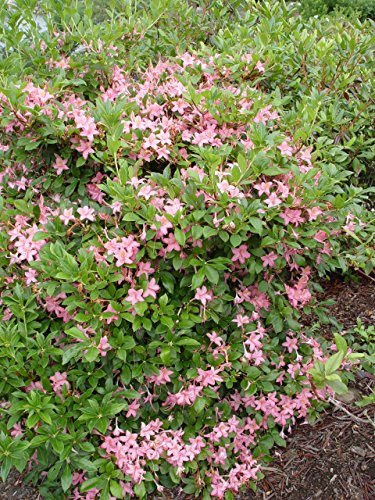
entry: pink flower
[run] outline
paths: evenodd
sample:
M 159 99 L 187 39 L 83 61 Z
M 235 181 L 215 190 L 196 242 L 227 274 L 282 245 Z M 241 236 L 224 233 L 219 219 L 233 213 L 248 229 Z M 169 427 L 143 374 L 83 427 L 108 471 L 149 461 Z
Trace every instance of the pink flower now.
M 273 267 L 274 265 L 274 264 L 278 257 L 278 255 L 273 252 L 268 253 L 270 254 L 261 257 L 261 259 L 263 262 L 263 267 L 268 267 L 266 266 Z
M 29 269 L 29 270 L 25 272 L 26 284 L 26 285 L 30 285 L 32 283 L 36 283 L 37 281 L 36 276 L 37 278 L 37 274 L 36 270 L 32 269 Z
M 314 207 L 311 209 L 307 209 L 308 214 L 309 218 L 309 221 L 313 221 L 313 220 L 317 219 L 318 216 L 323 214 L 323 211 L 318 207 Z
M 270 208 L 280 205 L 282 202 L 282 201 L 274 192 L 270 194 L 270 195 L 265 201 L 265 202 L 268 206 Z
M 208 291 L 206 287 L 204 286 L 200 288 L 198 288 L 197 287 L 196 292 L 194 298 L 194 299 L 199 300 L 201 301 L 204 306 L 208 303 L 206 302 L 213 300 L 213 295 L 211 291 Z
M 287 293 L 289 302 L 290 302 L 293 307 L 299 307 L 304 305 L 309 302 L 311 298 L 311 294 L 307 288 L 297 287 L 293 287 L 286 285 L 285 284 L 285 289 Z
M 157 231 L 158 238 L 161 235 L 165 236 L 168 234 L 168 230 L 172 228 L 173 228 L 173 226 L 171 222 L 163 215 L 162 216 L 157 214 L 156 213 L 155 218 L 155 219 L 158 224 L 152 224 L 150 228 Z
M 105 357 L 108 351 L 112 349 L 111 345 L 109 344 L 107 336 L 103 336 L 100 340 L 99 344 L 98 345 L 98 349 L 102 357 Z
M 91 221 L 95 221 L 95 213 L 94 209 L 87 207 L 89 206 L 83 206 L 85 207 L 78 208 L 77 211 L 80 215 L 80 219 L 82 220 L 84 220 L 86 219 Z
M 106 323 L 109 324 L 114 321 L 118 320 L 119 318 L 119 316 L 113 307 L 109 304 L 108 305 L 105 311 L 103 312 L 109 312 L 114 313 L 113 316 L 110 317 L 106 319 Z
M 67 166 L 68 159 L 62 159 L 59 155 L 55 155 L 56 157 L 55 164 L 54 162 L 53 167 L 56 171 L 57 175 L 62 175 L 60 174 L 64 171 L 70 170 L 69 169 Z
M 241 327 L 250 323 L 250 318 L 246 315 L 237 314 L 236 319 L 235 319 L 231 321 L 236 323 L 238 327 Z
M 322 243 L 327 239 L 327 233 L 325 231 L 321 230 L 320 230 L 315 234 L 314 239 L 319 242 Z
M 296 338 L 287 337 L 286 341 L 281 345 L 287 348 L 289 353 L 293 353 L 291 352 L 296 351 L 298 350 L 297 344 L 298 346 L 298 342 Z
M 23 434 L 23 432 L 21 424 L 17 423 L 13 426 L 11 433 L 10 431 L 10 433 L 12 437 L 16 437 L 24 435 Z
M 68 208 L 70 209 L 64 209 L 63 213 L 59 216 L 60 220 L 65 224 L 63 225 L 68 225 L 69 222 L 75 220 L 75 218 L 73 214 L 73 208 Z
M 157 284 L 155 278 L 152 278 L 148 284 L 147 283 L 147 287 L 146 291 L 143 292 L 143 297 L 145 298 L 150 296 L 154 298 L 156 298 L 156 295 L 160 288 Z
M 282 155 L 288 156 L 292 156 L 293 152 L 293 150 L 292 148 L 287 141 L 283 141 L 278 147 Z
M 165 251 L 168 253 L 174 251 L 172 250 L 180 251 L 181 249 L 180 245 L 178 244 L 176 239 L 175 238 L 174 234 L 169 234 L 168 237 L 164 238 L 163 239 L 162 241 L 167 245 Z
M 159 374 L 157 375 L 152 375 L 152 376 L 148 378 L 148 381 L 155 384 L 156 386 L 163 385 L 169 382 L 171 382 L 170 376 L 174 372 L 170 370 L 165 367 L 163 367 L 159 369 Z
M 155 150 L 158 148 L 158 145 L 160 141 L 153 132 L 152 134 L 151 132 L 150 136 L 145 139 L 143 143 L 143 148 L 147 149 L 151 148 Z
M 135 417 L 137 416 L 137 410 L 141 407 L 140 402 L 139 404 L 137 400 L 135 400 L 128 406 L 128 410 L 126 414 L 126 418 Z
M 148 261 L 149 262 L 144 262 L 140 261 L 138 264 L 138 269 L 136 273 L 136 277 L 140 277 L 143 273 L 148 279 L 149 275 L 155 272 L 155 269 L 151 267 L 151 263 Z
M 210 385 L 214 386 L 217 382 L 223 382 L 223 378 L 217 374 L 220 372 L 220 369 L 215 370 L 212 366 L 210 369 L 205 371 L 205 370 L 198 368 L 197 370 L 199 375 L 195 378 L 195 382 L 199 383 L 204 387 L 206 387 Z
M 91 147 L 92 145 L 92 143 L 88 141 L 89 142 L 86 142 L 82 140 L 80 140 L 80 145 L 77 147 L 76 148 L 77 151 L 81 152 L 84 159 L 87 159 L 90 153 L 94 153 L 95 152 L 93 148 Z
M 136 290 L 134 288 L 130 288 L 128 291 L 128 295 L 125 300 L 128 302 L 130 302 L 132 305 L 133 306 L 137 303 L 145 301 L 144 300 L 143 295 L 143 291 L 142 289 Z
M 305 220 L 301 215 L 301 210 L 297 209 L 293 209 L 287 208 L 284 213 L 279 216 L 284 219 L 284 224 L 287 225 L 290 223 L 295 224 L 293 225 L 297 226 Z
M 246 244 L 244 244 L 240 246 L 240 247 L 232 249 L 233 255 L 231 259 L 234 262 L 238 261 L 242 264 L 244 264 L 247 258 L 251 257 L 251 255 L 248 251 L 248 248 Z
M 272 182 L 263 182 L 259 184 L 255 184 L 254 187 L 258 191 L 258 195 L 261 196 L 263 194 L 270 195 L 270 189 L 272 186 Z
M 222 345 L 224 341 L 223 340 L 216 332 L 212 332 L 212 334 L 208 333 L 206 334 L 210 341 L 211 342 L 219 346 L 221 346 Z
M 70 385 L 67 379 L 67 373 L 65 372 L 61 373 L 57 371 L 54 375 L 50 377 L 50 379 L 52 383 L 53 390 L 54 390 L 56 394 L 60 395 L 61 393 L 61 388 L 65 386 L 69 391 Z
M 257 71 L 264 74 L 265 70 L 264 64 L 259 61 L 258 61 L 255 66 L 255 69 L 259 70 Z

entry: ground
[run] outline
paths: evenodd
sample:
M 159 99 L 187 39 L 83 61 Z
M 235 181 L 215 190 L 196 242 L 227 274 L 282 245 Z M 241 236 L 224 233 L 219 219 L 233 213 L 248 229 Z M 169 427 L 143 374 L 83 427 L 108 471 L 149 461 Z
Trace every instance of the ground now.
M 265 477 L 258 485 L 257 493 L 248 492 L 241 495 L 238 500 L 262 500 L 266 499 L 283 500 L 375 500 L 375 442 L 374 437 L 375 405 L 360 409 L 355 403 L 364 394 L 369 394 L 375 388 L 375 376 L 361 370 L 347 397 L 328 409 L 314 425 L 298 425 L 288 440 L 287 449 L 277 449 L 274 453 L 275 460 L 265 471 Z M 356 281 L 345 282 L 338 278 L 334 279 L 325 286 L 325 290 L 320 298 L 323 300 L 331 298 L 337 302 L 330 309 L 330 314 L 343 324 L 346 331 L 356 326 L 358 317 L 365 326 L 375 325 L 375 280 L 368 277 L 361 277 Z M 5 484 L 0 482 L 0 500 L 35 500 L 39 498 L 36 491 L 22 482 L 22 477 L 13 472 Z M 176 490 L 173 499 L 178 500 L 189 498 Z

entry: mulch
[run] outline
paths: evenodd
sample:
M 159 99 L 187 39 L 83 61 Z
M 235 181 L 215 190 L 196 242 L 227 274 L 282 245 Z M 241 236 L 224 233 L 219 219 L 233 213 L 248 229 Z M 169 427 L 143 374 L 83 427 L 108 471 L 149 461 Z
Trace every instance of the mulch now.
M 336 406 L 331 406 L 314 425 L 300 424 L 287 440 L 287 448 L 274 450 L 274 461 L 265 473 L 265 478 L 258 483 L 257 493 L 243 493 L 240 500 L 250 499 L 259 500 L 271 499 L 278 500 L 375 500 L 375 404 L 360 409 L 355 403 L 365 395 L 371 394 L 375 387 L 373 374 L 359 372 L 356 382 L 350 389 L 349 394 L 339 400 Z M 338 277 L 324 284 L 324 293 L 320 294 L 319 300 L 333 299 L 336 303 L 330 307 L 327 315 L 333 317 L 343 325 L 345 331 L 349 331 L 356 327 L 359 318 L 365 327 L 375 325 L 375 281 L 367 277 L 359 277 L 357 281 L 344 282 Z M 324 325 L 324 334 L 332 333 L 332 326 Z
M 374 437 L 375 405 L 360 408 L 354 403 L 363 396 L 371 393 L 375 387 L 373 374 L 360 372 L 348 395 L 337 401 L 336 406 L 330 406 L 315 424 L 299 424 L 287 440 L 287 448 L 274 450 L 274 461 L 264 470 L 265 478 L 259 482 L 257 492 L 245 492 L 238 496 L 238 500 L 315 500 L 375 500 L 375 441 Z M 364 326 L 375 325 L 375 281 L 366 277 L 359 277 L 357 281 L 344 282 L 339 278 L 334 278 L 324 285 L 324 293 L 320 295 L 320 300 L 335 299 L 335 304 L 329 308 L 329 315 L 335 318 L 348 331 L 355 327 L 359 318 Z M 40 498 L 36 490 L 23 482 L 19 474 L 12 472 L 5 483 L 0 483 L 0 500 L 36 500 Z M 176 493 L 173 500 L 180 500 L 188 496 Z M 326 324 L 325 331 L 330 330 Z
M 283 500 L 375 500 L 375 451 L 374 428 L 370 421 L 374 421 L 374 408 L 361 409 L 355 406 L 354 402 L 350 404 L 339 402 L 341 408 L 330 409 L 315 425 L 300 425 L 287 441 L 287 448 L 274 451 L 275 459 L 266 472 L 265 478 L 259 483 L 257 494 L 247 493 L 240 496 L 241 500 L 249 499 L 260 500 L 268 499 Z M 349 411 L 350 415 L 344 411 Z

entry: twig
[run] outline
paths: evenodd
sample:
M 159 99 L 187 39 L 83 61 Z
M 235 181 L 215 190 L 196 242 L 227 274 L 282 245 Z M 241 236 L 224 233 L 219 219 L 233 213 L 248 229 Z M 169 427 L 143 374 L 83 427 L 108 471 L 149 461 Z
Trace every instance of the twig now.
M 370 423 L 375 429 L 375 422 L 373 422 L 367 415 L 368 420 L 363 419 L 359 417 L 358 417 L 352 413 L 343 406 L 336 400 L 332 397 L 331 397 L 327 400 L 339 409 L 345 413 L 357 422 L 362 423 Z
M 374 282 L 375 282 L 375 278 L 374 278 L 371 276 L 366 274 L 365 272 L 358 268 L 359 269 L 355 269 L 359 272 L 364 276 L 369 279 L 373 281 Z

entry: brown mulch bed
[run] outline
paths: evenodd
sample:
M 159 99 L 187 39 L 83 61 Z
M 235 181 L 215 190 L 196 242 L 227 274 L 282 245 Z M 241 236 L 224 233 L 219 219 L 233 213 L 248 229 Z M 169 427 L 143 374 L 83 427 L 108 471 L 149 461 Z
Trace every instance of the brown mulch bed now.
M 334 318 L 343 325 L 345 330 L 349 330 L 357 325 L 357 319 L 360 319 L 365 326 L 375 325 L 375 279 L 371 277 L 363 277 L 359 276 L 357 281 L 344 282 L 338 277 L 324 284 L 324 293 L 318 296 L 319 300 L 335 299 L 335 304 L 329 308 L 329 315 Z
M 375 450 L 374 427 L 369 420 L 375 421 L 375 405 L 360 409 L 354 402 L 362 396 L 374 390 L 374 378 L 366 375 L 359 378 L 349 394 L 350 398 L 338 401 L 337 406 L 330 407 L 314 425 L 298 425 L 287 442 L 287 448 L 274 450 L 274 460 L 265 471 L 266 477 L 258 483 L 257 493 L 247 492 L 240 495 L 239 500 L 262 500 L 268 499 L 281 500 L 375 500 Z M 333 299 L 337 302 L 329 310 L 329 315 L 336 318 L 339 323 L 343 324 L 346 332 L 357 325 L 357 317 L 367 326 L 375 325 L 375 281 L 361 276 L 357 282 L 344 282 L 338 278 L 326 284 L 320 300 Z M 18 473 L 12 472 L 7 481 L 0 484 L 0 500 L 38 500 L 38 494 L 35 489 L 24 484 Z M 173 500 L 182 500 L 186 495 L 176 493 Z
M 266 472 L 266 476 L 258 485 L 258 490 L 256 494 L 242 494 L 241 500 L 247 499 L 304 500 L 320 499 L 325 500 L 375 500 L 375 451 L 374 428 L 369 421 L 370 417 L 374 422 L 374 408 L 368 408 L 364 411 L 352 404 L 339 403 L 344 409 L 349 411 L 352 415 L 348 415 L 344 410 L 337 408 L 332 409 L 314 425 L 300 425 L 288 440 L 286 449 L 276 451 L 274 461 Z

